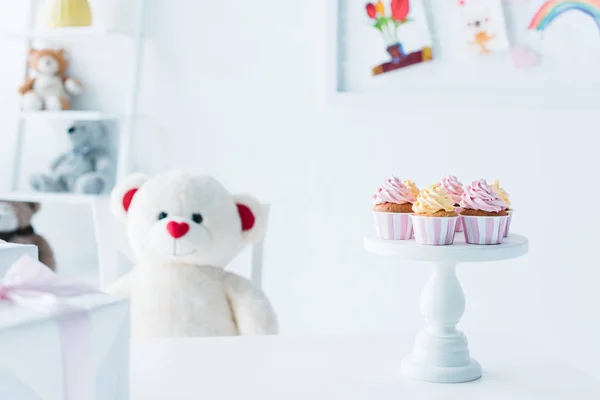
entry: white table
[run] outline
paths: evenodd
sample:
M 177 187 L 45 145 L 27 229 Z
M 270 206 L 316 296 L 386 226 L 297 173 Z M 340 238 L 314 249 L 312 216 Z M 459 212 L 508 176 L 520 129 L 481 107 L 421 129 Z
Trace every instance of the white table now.
M 400 375 L 400 360 L 411 351 L 415 333 L 374 336 L 270 337 L 205 338 L 152 340 L 134 343 L 132 351 L 132 400 L 238 400 L 242 399 L 281 400 L 304 399 L 321 400 L 503 400 L 600 400 L 600 387 L 591 377 L 559 360 L 550 358 L 551 353 L 539 348 L 521 337 L 511 339 L 505 334 L 491 334 L 484 332 L 472 332 L 471 349 L 485 366 L 485 374 L 477 381 L 458 384 L 442 384 L 417 381 Z

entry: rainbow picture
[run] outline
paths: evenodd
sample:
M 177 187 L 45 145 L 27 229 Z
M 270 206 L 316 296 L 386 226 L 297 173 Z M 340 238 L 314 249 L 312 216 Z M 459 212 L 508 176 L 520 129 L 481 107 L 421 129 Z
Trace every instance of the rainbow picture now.
M 558 17 L 567 11 L 578 10 L 587 14 L 593 18 L 600 29 L 600 0 L 550 0 L 543 4 L 534 17 L 529 26 L 530 31 L 531 30 L 543 31 Z

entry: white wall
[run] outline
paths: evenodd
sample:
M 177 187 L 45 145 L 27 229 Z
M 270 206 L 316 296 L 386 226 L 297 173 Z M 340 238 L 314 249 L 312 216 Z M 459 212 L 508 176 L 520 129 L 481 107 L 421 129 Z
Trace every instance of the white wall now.
M 284 333 L 389 331 L 420 328 L 423 323 L 418 311 L 418 297 L 429 270 L 427 265 L 403 263 L 364 252 L 361 237 L 372 230 L 369 198 L 380 182 L 392 173 L 425 185 L 452 171 L 465 182 L 480 177 L 499 178 L 512 195 L 517 212 L 513 228 L 531 238 L 531 253 L 525 258 L 505 263 L 461 266 L 459 272 L 469 304 L 462 325 L 465 330 L 507 328 L 532 336 L 540 332 L 540 344 L 550 344 L 558 354 L 600 376 L 594 361 L 600 358 L 600 316 L 595 305 L 600 304 L 600 293 L 596 288 L 600 277 L 599 262 L 594 258 L 600 220 L 595 204 L 600 192 L 596 182 L 597 113 L 573 110 L 483 110 L 473 101 L 472 107 L 450 112 L 434 106 L 429 110 L 400 109 L 393 113 L 379 109 L 378 104 L 356 110 L 320 110 L 318 101 L 322 93 L 325 33 L 322 1 L 200 2 L 185 0 L 149 0 L 148 39 L 144 69 L 142 110 L 148 116 L 137 131 L 135 162 L 139 170 L 152 174 L 177 167 L 216 175 L 231 191 L 248 191 L 273 204 L 266 253 L 265 287 L 278 310 Z M 0 80 L 4 91 L 16 84 Z

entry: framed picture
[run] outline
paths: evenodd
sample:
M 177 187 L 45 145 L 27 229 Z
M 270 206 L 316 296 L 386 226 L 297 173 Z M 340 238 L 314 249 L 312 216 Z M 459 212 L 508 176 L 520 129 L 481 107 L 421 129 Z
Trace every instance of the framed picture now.
M 328 12 L 329 42 L 328 50 L 329 82 L 333 84 L 335 93 L 342 94 L 385 91 L 388 82 L 382 77 L 393 74 L 406 74 L 416 77 L 420 74 L 412 70 L 421 68 L 435 59 L 434 44 L 424 0 L 330 0 Z
M 416 65 L 433 59 L 431 35 L 429 31 L 422 0 L 394 0 L 386 1 L 378 0 L 374 3 L 370 2 L 365 4 L 365 11 L 368 18 L 367 22 L 375 31 L 376 36 L 381 40 L 382 49 L 386 52 L 379 55 L 377 64 L 372 70 L 373 76 Z M 368 46 L 374 46 L 373 40 Z

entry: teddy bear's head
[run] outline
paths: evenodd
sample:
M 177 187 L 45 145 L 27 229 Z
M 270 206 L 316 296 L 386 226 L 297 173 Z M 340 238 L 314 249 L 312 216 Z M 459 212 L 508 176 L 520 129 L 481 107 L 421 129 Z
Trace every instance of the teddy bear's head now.
M 214 178 L 206 176 L 197 176 L 182 172 L 175 171 L 151 178 L 141 174 L 132 174 L 113 189 L 111 201 L 114 214 L 126 223 L 130 244 L 136 258 L 143 264 L 149 265 L 164 264 L 179 264 L 223 267 L 242 250 L 245 244 L 253 243 L 260 238 L 264 225 L 264 216 L 260 202 L 248 195 L 232 195 Z
M 77 121 L 70 125 L 67 131 L 73 149 L 79 149 L 88 150 L 100 147 L 104 147 L 106 145 L 107 135 L 106 128 L 102 122 L 98 121 Z
M 68 67 L 68 63 L 63 49 L 31 49 L 29 53 L 29 67 L 36 72 L 46 75 L 63 75 Z
M 477 4 L 471 6 L 471 3 L 466 3 L 468 4 L 463 5 L 463 17 L 466 29 L 470 32 L 476 34 L 482 32 L 489 32 L 491 25 L 491 21 L 490 10 L 486 8 L 482 8 L 477 6 Z
M 40 203 L 22 202 L 0 201 L 0 233 L 6 233 L 13 232 L 29 227 L 33 216 L 40 208 Z

